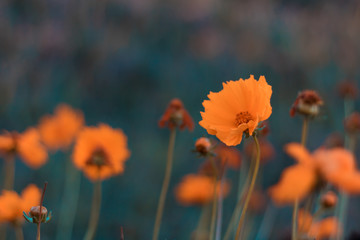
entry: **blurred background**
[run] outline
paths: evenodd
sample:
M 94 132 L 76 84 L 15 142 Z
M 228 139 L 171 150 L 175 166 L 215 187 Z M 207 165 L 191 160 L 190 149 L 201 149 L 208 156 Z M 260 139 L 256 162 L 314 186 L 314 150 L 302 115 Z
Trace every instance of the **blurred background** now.
M 64 102 L 83 111 L 87 126 L 103 122 L 122 129 L 128 137 L 129 148 L 132 153 L 123 175 L 114 177 L 104 182 L 102 207 L 98 231 L 96 239 L 120 239 L 120 226 L 124 227 L 125 239 L 150 239 L 164 171 L 169 131 L 158 127 L 158 122 L 168 103 L 174 97 L 180 98 L 194 119 L 196 129 L 190 133 L 186 130 L 178 134 L 175 151 L 175 162 L 160 235 L 162 239 L 188 239 L 199 218 L 200 208 L 180 206 L 174 199 L 174 188 L 185 174 L 197 172 L 201 162 L 191 151 L 197 138 L 207 134 L 197 123 L 201 119 L 202 102 L 210 91 L 220 91 L 224 81 L 263 75 L 273 88 L 273 113 L 269 121 L 271 132 L 270 139 L 276 150 L 276 157 L 264 168 L 262 180 L 264 190 L 277 182 L 283 168 L 294 162 L 282 152 L 283 144 L 300 140 L 301 117 L 290 118 L 289 110 L 299 91 L 306 89 L 316 89 L 325 103 L 319 118 L 311 123 L 308 147 L 312 150 L 322 145 L 328 135 L 336 131 L 343 133 L 344 102 L 337 93 L 338 83 L 345 79 L 359 81 L 360 41 L 360 2 L 353 0 L 327 1 L 293 0 L 250 0 L 246 1 L 225 0 L 130 0 L 1 0 L 0 5 L 0 129 L 22 131 L 29 126 L 36 126 L 40 117 L 53 111 L 57 104 Z M 44 205 L 53 211 L 54 219 L 42 227 L 42 239 L 52 239 L 56 232 L 57 219 L 63 188 L 66 154 L 59 152 L 51 155 L 48 163 L 39 170 L 33 171 L 20 161 L 16 163 L 15 190 L 19 192 L 30 182 L 42 187 L 45 180 L 49 182 Z M 92 192 L 91 182 L 82 176 L 80 201 L 72 239 L 82 239 L 88 223 Z M 285 239 L 290 229 L 291 207 L 277 208 L 267 199 L 267 205 L 272 208 L 275 224 L 269 232 L 269 239 Z M 350 209 L 346 235 L 360 227 L 360 206 L 354 196 L 350 201 Z M 224 225 L 228 222 L 235 204 L 237 171 L 229 174 L 233 187 L 224 204 Z M 30 224 L 25 224 L 25 238 L 31 238 L 37 229 Z M 262 212 L 253 224 L 261 224 Z M 359 101 L 355 108 L 359 111 Z

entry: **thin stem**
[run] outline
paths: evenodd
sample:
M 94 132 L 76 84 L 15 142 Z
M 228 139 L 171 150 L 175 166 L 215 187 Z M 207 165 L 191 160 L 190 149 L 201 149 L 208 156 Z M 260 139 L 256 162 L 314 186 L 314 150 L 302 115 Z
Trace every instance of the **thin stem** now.
M 297 198 L 294 203 L 293 209 L 292 220 L 292 240 L 296 240 L 297 238 L 297 222 L 299 205 L 299 201 Z M 306 143 L 308 133 L 309 117 L 305 116 L 303 122 L 301 140 L 301 145 L 305 147 Z
M 298 213 L 299 203 L 298 199 L 296 199 L 294 204 L 292 216 L 292 240 L 296 240 L 297 238 L 297 223 Z
M 16 224 L 14 225 L 16 240 L 22 240 L 24 239 L 23 232 L 21 224 Z
M 251 179 L 251 174 L 253 171 L 255 164 L 255 158 L 252 158 L 250 163 L 249 172 L 246 178 L 246 180 L 244 184 L 242 184 L 243 178 L 242 176 L 245 174 L 245 171 L 242 171 L 246 168 L 243 165 L 240 173 L 239 180 L 238 196 L 237 203 L 235 209 L 232 214 L 231 218 L 224 236 L 224 240 L 228 240 L 230 237 L 230 235 L 235 227 L 236 222 L 235 221 L 240 218 L 237 217 L 240 215 L 241 207 L 243 204 L 244 200 L 244 196 L 245 194 Z M 241 187 L 243 185 L 242 189 Z
M 166 166 L 165 175 L 162 186 L 162 188 L 158 204 L 154 228 L 152 239 L 156 240 L 158 239 L 161 223 L 166 197 L 170 181 L 172 168 L 173 160 L 173 154 L 175 143 L 176 134 L 176 130 L 175 128 L 171 130 L 169 142 L 169 143 Z
M 253 173 L 251 181 L 248 192 L 247 193 L 244 205 L 240 218 L 236 233 L 236 235 L 235 239 L 238 240 L 240 236 L 241 230 L 245 217 L 248 205 L 254 188 L 260 163 L 260 148 L 258 140 L 256 136 L 254 135 L 253 134 L 253 138 L 254 140 L 256 145 L 257 155 L 255 160 L 255 164 Z
M 209 221 L 207 221 L 211 218 L 209 218 L 210 212 L 210 206 L 211 205 L 207 204 L 202 207 L 202 209 L 201 214 L 196 228 L 195 231 L 195 235 L 194 239 L 197 240 L 201 239 L 202 233 L 206 232 L 207 233 L 209 225 Z
M 223 207 L 223 189 L 225 181 L 225 173 L 226 169 L 224 169 L 224 173 L 221 175 L 220 184 L 220 190 L 218 204 L 217 209 L 218 209 L 217 213 L 217 217 L 216 228 L 215 240 L 220 240 L 221 238 L 222 223 Z
M 40 223 L 37 223 L 37 235 L 36 239 L 39 240 L 40 240 L 40 231 L 41 233 L 40 228 Z
M 75 219 L 78 202 L 80 190 L 81 180 L 81 175 L 79 171 L 74 167 L 70 159 L 66 163 L 66 171 L 65 182 L 64 193 L 61 205 L 61 209 L 59 218 L 59 222 L 57 230 L 57 240 L 67 240 L 71 239 L 73 227 Z
M 213 197 L 213 201 L 211 218 L 210 233 L 210 240 L 213 240 L 215 231 L 216 220 L 217 198 L 217 176 L 218 174 L 214 158 L 211 157 L 210 159 L 212 166 L 214 170 L 214 182 Z
M 92 204 L 91 210 L 91 214 L 88 227 L 84 240 L 92 240 L 94 239 L 97 228 L 100 213 L 101 201 L 101 181 L 99 180 L 94 183 L 94 190 Z
M 4 176 L 5 174 L 4 185 L 4 189 L 7 190 L 12 190 L 14 185 L 15 169 L 15 159 L 13 154 L 7 156 L 5 160 L 5 165 L 4 167 L 5 171 Z

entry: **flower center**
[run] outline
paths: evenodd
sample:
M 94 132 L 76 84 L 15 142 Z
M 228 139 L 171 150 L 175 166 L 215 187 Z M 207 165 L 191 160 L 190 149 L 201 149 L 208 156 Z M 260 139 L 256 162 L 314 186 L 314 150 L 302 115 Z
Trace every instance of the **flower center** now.
M 247 111 L 243 112 L 241 112 L 236 115 L 235 124 L 237 126 L 238 126 L 244 123 L 248 123 L 251 120 L 253 120 L 253 118 L 249 112 Z
M 89 159 L 87 160 L 86 164 L 89 165 L 94 165 L 100 167 L 104 165 L 108 165 L 109 164 L 108 161 L 107 156 L 105 152 L 102 148 L 96 148 Z

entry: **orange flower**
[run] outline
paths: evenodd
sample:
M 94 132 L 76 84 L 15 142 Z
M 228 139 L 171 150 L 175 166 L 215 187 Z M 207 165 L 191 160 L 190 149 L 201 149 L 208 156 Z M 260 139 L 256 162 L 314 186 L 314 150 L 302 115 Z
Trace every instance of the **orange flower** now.
M 317 240 L 326 239 L 332 236 L 336 235 L 339 230 L 339 224 L 336 218 L 334 217 L 330 217 L 323 219 L 320 221 L 315 221 L 311 215 L 311 214 L 303 210 L 300 210 L 298 214 L 298 229 L 299 233 L 302 233 L 308 236 Z
M 355 168 L 355 163 L 354 156 L 348 151 L 342 148 L 336 148 L 330 149 L 320 148 L 311 154 L 300 144 L 293 143 L 286 145 L 286 152 L 298 161 L 298 164 L 285 169 L 281 176 L 280 182 L 269 190 L 271 196 L 276 204 L 288 204 L 292 203 L 297 199 L 302 199 L 318 186 L 320 186 L 325 180 L 349 194 L 355 194 L 360 193 L 360 173 Z
M 176 187 L 175 192 L 175 196 L 178 202 L 184 206 L 195 205 L 203 205 L 208 203 L 212 201 L 214 193 L 214 180 L 209 177 L 201 175 L 190 174 L 185 176 L 180 184 Z M 230 187 L 229 183 L 225 182 L 222 192 L 224 198 L 229 193 Z M 216 188 L 218 196 L 220 192 L 220 182 L 218 182 Z
M 46 150 L 40 142 L 40 136 L 38 130 L 34 128 L 28 128 L 25 132 L 21 134 L 14 132 L 11 133 L 7 132 L 0 136 L 0 153 L 5 156 L 14 154 L 18 154 L 23 161 L 30 167 L 34 168 L 38 168 L 45 164 L 48 156 Z
M 39 126 L 39 131 L 41 135 L 42 139 L 44 143 L 48 148 L 52 150 L 56 150 L 61 148 L 65 149 L 69 147 L 75 138 L 78 132 L 84 124 L 84 119 L 83 115 L 80 111 L 72 109 L 71 107 L 65 104 L 60 104 L 55 110 L 54 116 L 48 115 L 41 118 Z
M 15 191 L 10 191 L 4 190 L 0 198 L 0 223 L 9 222 L 15 224 L 22 223 L 24 219 L 23 216 L 23 211 L 28 212 L 32 206 L 39 204 L 41 196 L 41 190 L 32 184 L 26 187 L 22 192 L 20 197 Z
M 240 168 L 241 162 L 241 155 L 240 151 L 233 147 L 229 147 L 224 144 L 220 143 L 221 144 L 218 144 L 214 150 L 214 152 L 216 155 L 216 159 L 220 162 L 222 166 L 225 165 L 233 169 L 237 170 Z
M 272 90 L 271 86 L 267 84 L 264 76 L 260 77 L 259 81 L 255 80 L 252 74 L 249 79 L 244 80 L 240 78 L 238 81 L 229 81 L 223 84 L 223 90 L 217 93 L 211 92 L 208 96 L 209 100 L 202 101 L 205 111 L 201 113 L 202 119 L 199 123 L 202 127 L 206 129 L 209 134 L 215 135 L 228 146 L 234 146 L 240 144 L 244 133 L 251 135 L 258 126 L 259 122 L 263 121 L 269 118 L 272 112 L 270 101 Z
M 259 138 L 259 143 L 261 151 L 260 160 L 261 163 L 264 164 L 270 160 L 275 156 L 275 150 L 272 144 L 265 138 Z M 252 142 L 247 142 L 244 148 L 244 151 L 248 158 L 251 159 L 254 154 L 256 154 L 256 146 L 253 140 Z
M 127 138 L 121 129 L 114 129 L 105 124 L 99 124 L 99 127 L 86 127 L 81 130 L 76 141 L 72 158 L 76 167 L 84 172 L 87 177 L 92 180 L 102 180 L 111 177 L 111 176 L 123 173 L 124 169 L 124 163 L 130 155 L 130 152 L 127 148 Z
M 172 100 L 171 101 L 168 106 L 164 113 L 159 122 L 159 127 L 164 128 L 162 127 L 167 127 L 170 129 L 174 129 L 172 128 L 179 127 L 182 131 L 186 126 L 191 132 L 194 128 L 194 124 L 192 118 L 185 108 L 181 100 L 176 98 Z

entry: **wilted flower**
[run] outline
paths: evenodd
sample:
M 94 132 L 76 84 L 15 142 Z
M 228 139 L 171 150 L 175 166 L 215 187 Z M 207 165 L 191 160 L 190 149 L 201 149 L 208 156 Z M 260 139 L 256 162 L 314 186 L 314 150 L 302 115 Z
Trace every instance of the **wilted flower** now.
M 202 120 L 198 123 L 206 129 L 209 134 L 215 135 L 228 146 L 234 146 L 241 143 L 244 133 L 251 136 L 258 126 L 259 122 L 263 121 L 269 118 L 272 112 L 272 108 L 270 104 L 270 100 L 272 93 L 272 88 L 267 83 L 264 76 L 260 77 L 259 81 L 255 80 L 253 75 L 250 75 L 250 78 L 244 80 L 240 78 L 238 81 L 229 81 L 223 84 L 223 90 L 217 93 L 211 92 L 208 96 L 209 100 L 202 101 L 205 111 L 201 112 Z
M 214 181 L 212 178 L 202 175 L 189 174 L 185 176 L 176 188 L 175 191 L 176 200 L 181 204 L 185 206 L 194 205 L 203 205 L 208 203 L 212 201 L 214 196 Z M 230 187 L 229 183 L 225 182 L 222 187 L 222 197 L 224 197 L 229 193 Z M 220 194 L 221 184 L 220 182 L 217 182 L 216 191 L 218 196 Z
M 69 106 L 65 104 L 60 104 L 55 110 L 54 115 L 47 115 L 41 118 L 39 126 L 39 130 L 42 140 L 47 147 L 52 150 L 56 150 L 61 148 L 64 149 L 68 148 L 74 140 L 78 132 L 84 124 L 84 118 L 82 113 L 78 110 L 74 110 Z
M 300 92 L 291 108 L 290 112 L 290 116 L 295 116 L 295 112 L 306 116 L 313 117 L 319 114 L 319 106 L 323 105 L 323 102 L 319 95 L 316 91 L 312 90 L 305 90 L 301 92 Z
M 38 130 L 34 128 L 28 128 L 26 131 L 20 134 L 16 132 L 6 132 L 0 136 L 0 153 L 4 156 L 14 155 L 18 155 L 23 160 L 25 164 L 32 168 L 38 168 L 45 164 L 47 160 L 48 156 L 47 152 L 43 145 L 41 144 L 40 140 L 40 136 Z
M 194 124 L 192 119 L 190 115 L 184 107 L 184 106 L 181 100 L 176 98 L 172 100 L 171 101 L 168 106 L 164 113 L 159 122 L 159 126 L 162 127 L 168 127 L 169 129 L 173 129 L 177 127 L 179 127 L 182 131 L 186 126 L 191 132 L 194 128 Z
M 20 196 L 14 191 L 3 190 L 2 194 L 0 197 L 0 223 L 9 222 L 9 223 L 18 224 L 23 222 L 23 211 L 28 211 L 32 206 L 36 205 L 40 202 L 41 194 L 40 189 L 35 186 L 31 184 L 25 188 L 22 192 Z
M 286 145 L 286 152 L 299 162 L 298 164 L 286 168 L 282 174 L 279 183 L 270 189 L 270 194 L 275 203 L 280 204 L 288 204 L 292 203 L 297 199 L 302 199 L 313 190 L 317 187 L 322 185 L 326 181 L 341 189 L 349 194 L 356 194 L 360 193 L 360 173 L 356 170 L 354 156 L 348 151 L 342 148 L 325 149 L 321 148 L 310 154 L 302 145 L 293 143 Z
M 102 180 L 111 177 L 111 176 L 123 173 L 124 169 L 124 163 L 130 155 L 130 152 L 127 147 L 127 138 L 121 129 L 114 129 L 105 124 L 99 124 L 98 127 L 85 127 L 79 134 L 76 141 L 72 158 L 76 167 L 84 172 L 87 177 L 92 180 Z
M 351 134 L 356 134 L 360 133 L 360 113 L 358 112 L 354 112 L 347 117 L 344 122 L 344 126 L 346 131 Z
M 343 98 L 345 98 L 356 99 L 356 98 L 358 95 L 359 91 L 357 87 L 357 86 L 354 81 L 352 81 L 346 80 L 348 81 L 343 81 L 339 84 L 337 88 L 340 96 Z

